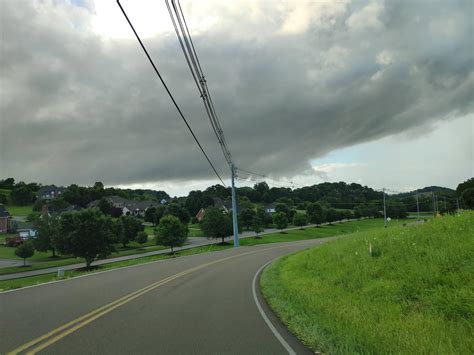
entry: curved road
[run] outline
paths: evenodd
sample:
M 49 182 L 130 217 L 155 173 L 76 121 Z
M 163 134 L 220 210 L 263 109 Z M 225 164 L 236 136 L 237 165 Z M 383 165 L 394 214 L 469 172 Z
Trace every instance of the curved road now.
M 332 238 L 286 243 L 261 245 L 195 255 L 112 270 L 83 277 L 17 290 L 0 293 L 0 353 L 85 354 L 267 354 L 310 353 L 297 339 L 287 332 L 269 311 L 262 300 L 257 288 L 256 301 L 252 286 L 256 274 L 263 265 L 277 257 L 320 244 Z M 263 317 L 256 303 L 262 304 Z M 265 315 L 269 318 L 269 322 L 265 321 Z

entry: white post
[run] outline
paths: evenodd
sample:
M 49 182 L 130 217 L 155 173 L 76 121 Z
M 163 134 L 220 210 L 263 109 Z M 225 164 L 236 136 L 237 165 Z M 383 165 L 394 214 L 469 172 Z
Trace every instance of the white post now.
M 419 210 L 419 201 L 418 192 L 416 195 L 417 211 L 417 216 L 418 220 L 420 219 Z
M 383 205 L 384 215 L 384 227 L 387 228 L 387 222 L 386 209 L 385 192 L 385 188 L 383 188 L 383 203 L 384 207 Z
M 232 163 L 231 166 L 231 175 L 232 197 L 232 214 L 233 222 L 234 244 L 234 248 L 240 247 L 239 246 L 238 228 L 237 213 L 237 205 L 236 201 L 235 184 L 235 167 Z

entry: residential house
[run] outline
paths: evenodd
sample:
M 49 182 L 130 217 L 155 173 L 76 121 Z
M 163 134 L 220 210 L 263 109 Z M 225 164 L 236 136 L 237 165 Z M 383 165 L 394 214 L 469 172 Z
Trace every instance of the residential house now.
M 45 186 L 40 188 L 37 192 L 37 197 L 46 201 L 49 201 L 57 198 L 61 196 L 61 194 L 67 189 L 63 187 L 58 187 L 54 185 L 49 185 L 51 186 Z
M 265 208 L 265 212 L 271 214 L 271 213 L 275 213 L 275 205 L 274 203 L 270 203 L 270 204 L 265 205 L 264 210 Z
M 201 222 L 205 215 L 205 209 L 203 208 L 201 208 L 196 215 L 196 219 L 200 222 Z
M 10 230 L 11 226 L 11 223 L 12 219 L 9 213 L 6 209 L 3 204 L 0 204 L 0 233 L 6 233 Z
M 19 237 L 23 240 L 36 237 L 37 236 L 37 232 L 35 229 L 31 228 L 27 228 L 25 229 L 18 229 L 17 232 L 19 233 Z
M 148 200 L 143 201 L 131 200 L 126 199 L 119 196 L 108 196 L 104 198 L 113 206 L 122 210 L 122 215 L 133 215 L 139 217 L 144 217 L 146 210 L 151 207 L 157 207 L 160 203 L 160 202 Z M 95 200 L 88 204 L 88 208 L 98 207 L 100 200 Z

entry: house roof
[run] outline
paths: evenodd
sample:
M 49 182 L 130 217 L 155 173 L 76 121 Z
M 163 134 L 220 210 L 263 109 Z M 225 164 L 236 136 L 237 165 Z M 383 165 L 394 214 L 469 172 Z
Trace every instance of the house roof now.
M 44 186 L 40 188 L 37 192 L 38 195 L 50 194 L 54 192 L 55 193 L 59 192 L 63 192 L 67 189 L 63 187 L 58 187 L 54 185 L 50 185 L 48 186 Z
M 0 204 L 0 217 L 8 217 L 10 216 L 9 212 L 8 212 L 3 204 Z
M 155 207 L 161 204 L 157 201 L 149 200 L 142 201 L 134 200 L 130 200 L 123 198 L 119 196 L 108 196 L 104 198 L 110 203 L 116 207 L 121 208 L 126 207 L 129 211 L 137 210 L 141 210 L 139 211 L 145 210 L 150 207 Z M 88 208 L 97 207 L 99 204 L 100 200 L 95 200 L 88 204 Z

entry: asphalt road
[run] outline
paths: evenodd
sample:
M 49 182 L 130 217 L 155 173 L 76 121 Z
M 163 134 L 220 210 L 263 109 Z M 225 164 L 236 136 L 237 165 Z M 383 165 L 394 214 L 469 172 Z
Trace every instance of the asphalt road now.
M 281 326 L 262 301 L 257 286 L 256 299 L 252 287 L 255 275 L 262 266 L 274 258 L 326 242 L 330 238 L 288 243 L 261 245 L 195 255 L 128 267 L 38 286 L 0 293 L 0 354 L 18 349 L 21 353 L 66 354 L 267 354 L 310 353 L 307 349 Z M 260 312 L 257 303 L 262 303 L 264 317 Z M 265 314 L 269 319 L 270 325 L 264 320 Z

